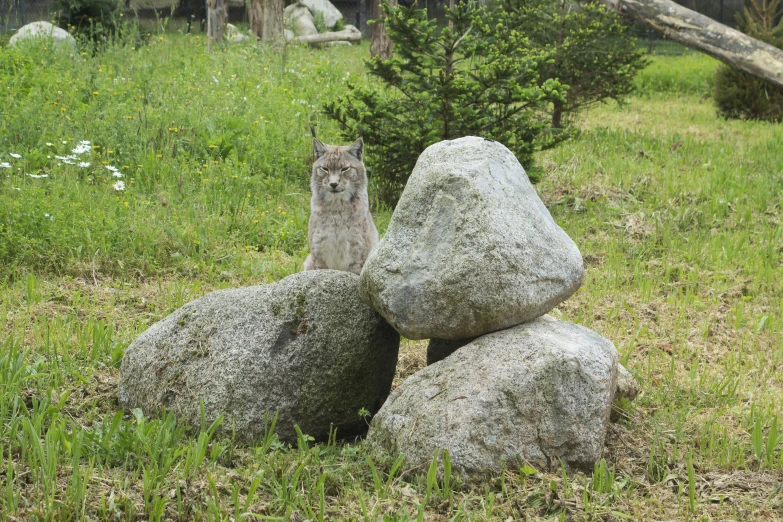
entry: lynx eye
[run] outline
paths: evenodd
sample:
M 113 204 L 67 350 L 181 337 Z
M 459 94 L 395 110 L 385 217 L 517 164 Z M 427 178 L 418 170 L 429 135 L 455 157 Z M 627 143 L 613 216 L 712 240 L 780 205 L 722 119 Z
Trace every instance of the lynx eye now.
M 341 168 L 341 173 L 346 173 L 349 169 L 350 171 L 350 167 L 348 166 Z
M 324 173 L 329 174 L 329 169 L 325 167 L 321 166 L 318 168 L 324 172 Z

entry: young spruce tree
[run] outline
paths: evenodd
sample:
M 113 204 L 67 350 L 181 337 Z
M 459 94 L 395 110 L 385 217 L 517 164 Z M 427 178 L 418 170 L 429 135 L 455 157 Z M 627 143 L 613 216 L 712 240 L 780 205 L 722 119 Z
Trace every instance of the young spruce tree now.
M 569 118 L 590 105 L 609 99 L 620 100 L 633 89 L 633 76 L 647 65 L 642 53 L 637 48 L 629 27 L 616 12 L 610 10 L 602 3 L 595 0 L 497 0 L 496 7 L 500 17 L 511 27 L 526 35 L 535 47 L 551 54 L 552 59 L 541 63 L 539 74 L 543 79 L 556 77 L 569 87 L 563 102 L 555 102 L 551 108 L 553 128 L 564 127 Z
M 774 122 L 783 121 L 783 88 L 748 73 L 722 64 L 716 71 L 714 97 L 718 114 L 727 118 L 764 120 Z M 739 26 L 745 34 L 779 48 L 783 48 L 783 2 L 779 0 L 750 0 L 736 17 Z
M 497 140 L 509 148 L 530 173 L 534 151 L 550 148 L 573 134 L 568 129 L 552 129 L 547 111 L 551 104 L 564 103 L 566 88 L 556 78 L 539 78 L 542 64 L 551 60 L 550 52 L 534 48 L 521 32 L 504 23 L 504 19 L 471 1 L 462 1 L 446 13 L 450 25 L 441 29 L 422 9 L 384 6 L 383 11 L 387 33 L 394 43 L 395 56 L 386 60 L 376 57 L 367 62 L 370 74 L 380 81 L 367 87 L 349 85 L 346 93 L 325 106 L 325 112 L 340 124 L 346 138 L 354 138 L 361 125 L 371 154 L 367 154 L 370 171 L 382 200 L 393 205 L 399 197 L 420 153 L 428 146 L 439 141 L 474 135 Z

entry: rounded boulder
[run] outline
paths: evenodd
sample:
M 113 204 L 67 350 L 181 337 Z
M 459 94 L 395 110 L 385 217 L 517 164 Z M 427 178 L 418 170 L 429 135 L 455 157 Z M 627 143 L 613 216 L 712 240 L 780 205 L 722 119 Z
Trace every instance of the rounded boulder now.
M 528 323 L 480 337 L 441 360 L 415 373 L 393 391 L 384 405 L 372 420 L 368 437 L 372 450 L 393 458 L 400 454 L 406 455 L 405 466 L 426 471 L 436 451 L 448 450 L 453 469 L 465 479 L 481 479 L 498 473 L 502 468 L 531 464 L 539 470 L 558 471 L 561 462 L 569 469 L 591 470 L 602 454 L 618 372 L 618 354 L 613 344 L 595 332 L 583 327 L 545 316 Z
M 385 317 L 401 334 L 410 339 L 465 339 L 514 326 L 541 316 L 572 295 L 581 286 L 584 268 L 581 254 L 571 238 L 559 227 L 537 195 L 522 166 L 510 150 L 498 142 L 478 137 L 466 137 L 433 144 L 421 154 L 399 201 L 385 235 L 369 256 L 361 274 L 359 289 L 361 296 Z
M 273 284 L 213 292 L 184 306 L 148 329 L 127 349 L 122 362 L 119 395 L 121 405 L 127 409 L 141 408 L 145 414 L 152 415 L 163 409 L 173 412 L 181 421 L 193 426 L 201 425 L 200 403 L 208 423 L 224 414 L 223 429 L 234 431 L 238 440 L 251 441 L 265 434 L 265 424 L 278 412 L 277 432 L 282 441 L 296 441 L 295 425 L 318 441 L 327 440 L 331 427 L 336 428 L 338 437 L 356 435 L 366 431 L 366 422 L 357 413 L 363 408 L 373 413 L 379 409 L 390 392 L 399 346 L 399 335 L 382 317 L 362 302 L 357 293 L 358 276 L 346 272 L 319 270 L 294 274 Z

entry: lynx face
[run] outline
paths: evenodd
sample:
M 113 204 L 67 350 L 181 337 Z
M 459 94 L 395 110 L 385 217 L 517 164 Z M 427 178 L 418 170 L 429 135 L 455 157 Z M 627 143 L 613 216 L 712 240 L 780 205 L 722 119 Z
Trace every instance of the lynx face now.
M 350 201 L 356 197 L 359 191 L 366 187 L 366 172 L 362 161 L 363 149 L 363 142 L 360 137 L 354 144 L 347 146 L 335 146 L 325 145 L 313 137 L 313 143 L 316 156 L 316 160 L 313 165 L 311 181 L 311 190 L 324 202 L 339 200 Z

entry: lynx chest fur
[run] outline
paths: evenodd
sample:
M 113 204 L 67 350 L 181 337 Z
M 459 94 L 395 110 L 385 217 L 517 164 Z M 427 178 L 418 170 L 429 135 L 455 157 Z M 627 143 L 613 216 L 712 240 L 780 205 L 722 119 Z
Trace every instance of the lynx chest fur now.
M 314 137 L 313 142 L 316 158 L 313 167 L 310 185 L 312 193 L 308 238 L 310 246 L 310 254 L 304 264 L 304 270 L 331 269 L 360 273 L 369 253 L 378 241 L 378 234 L 370 213 L 367 186 L 366 172 L 363 163 L 363 142 L 361 138 L 349 146 L 332 146 L 323 144 Z

